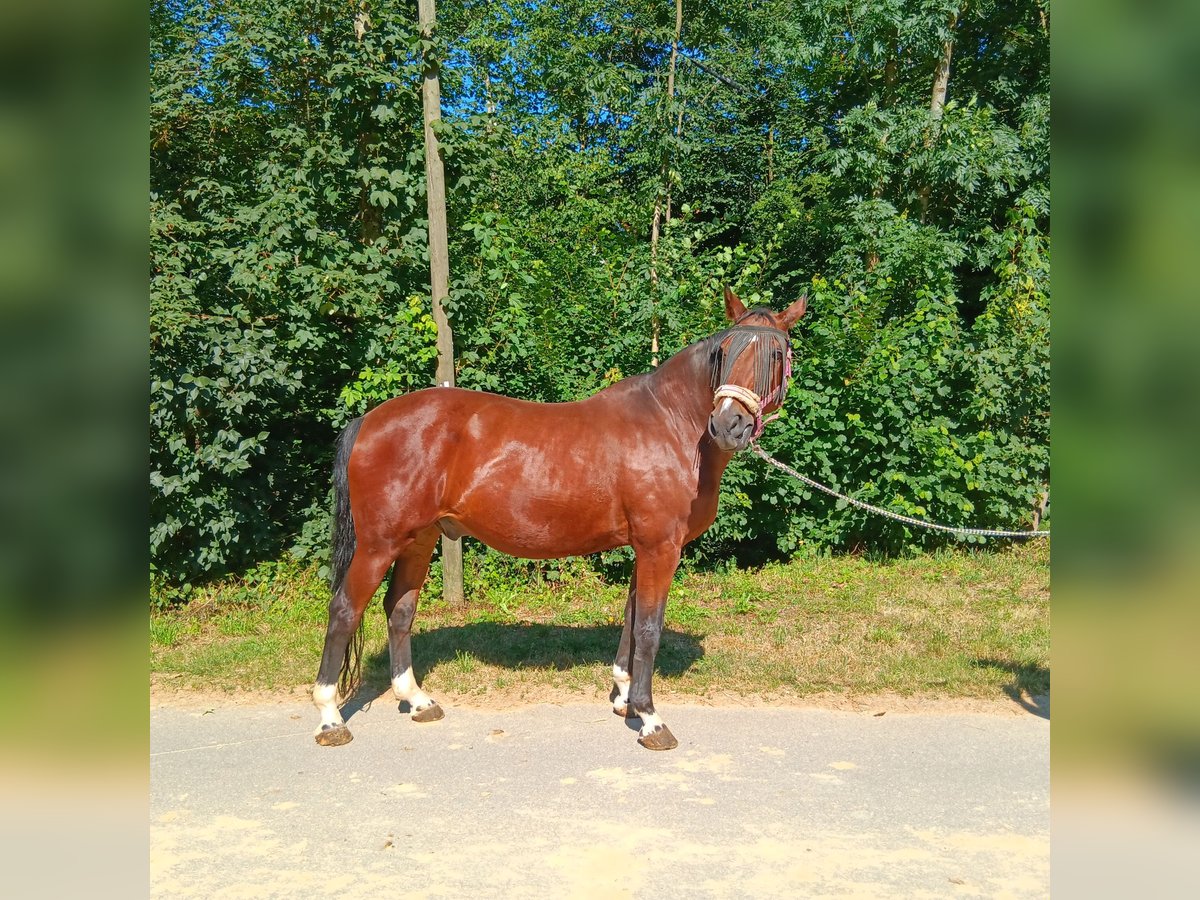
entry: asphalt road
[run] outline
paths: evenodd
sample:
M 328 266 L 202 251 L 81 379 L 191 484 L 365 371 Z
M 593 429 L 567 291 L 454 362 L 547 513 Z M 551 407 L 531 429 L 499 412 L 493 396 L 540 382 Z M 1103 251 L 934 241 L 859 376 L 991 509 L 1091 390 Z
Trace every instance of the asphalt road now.
M 451 897 L 1041 897 L 1049 894 L 1049 720 L 1037 714 L 900 714 L 880 706 L 864 712 L 659 705 L 681 746 L 658 754 L 637 746 L 635 731 L 600 704 L 478 710 L 445 704 L 445 720 L 419 726 L 398 713 L 397 703 L 382 698 L 347 719 L 356 739 L 342 748 L 320 748 L 310 737 L 317 713 L 307 702 L 191 708 L 159 705 L 151 710 L 151 894 L 160 897 L 376 896 Z

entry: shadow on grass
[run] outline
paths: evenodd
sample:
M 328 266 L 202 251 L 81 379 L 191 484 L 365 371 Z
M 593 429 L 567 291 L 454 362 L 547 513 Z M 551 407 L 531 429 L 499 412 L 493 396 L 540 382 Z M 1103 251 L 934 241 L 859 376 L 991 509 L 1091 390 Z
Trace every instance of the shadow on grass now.
M 519 624 L 483 622 L 465 625 L 440 627 L 412 635 L 413 665 L 418 681 L 422 683 L 429 672 L 440 665 L 453 664 L 464 658 L 515 670 L 532 669 L 563 671 L 601 663 L 608 665 L 614 661 L 621 634 L 621 625 L 581 626 L 528 623 Z M 655 674 L 674 677 L 687 672 L 704 653 L 701 643 L 691 634 L 664 628 L 655 664 Z M 363 657 L 363 686 L 348 703 L 344 713 L 361 709 L 390 684 L 390 661 L 387 647 L 383 646 Z
M 1003 687 L 1004 692 L 1016 703 L 1034 715 L 1050 720 L 1050 672 L 1048 668 L 1039 665 L 1013 662 L 989 658 L 979 658 L 973 661 L 976 667 L 999 669 L 1012 675 L 1012 682 Z

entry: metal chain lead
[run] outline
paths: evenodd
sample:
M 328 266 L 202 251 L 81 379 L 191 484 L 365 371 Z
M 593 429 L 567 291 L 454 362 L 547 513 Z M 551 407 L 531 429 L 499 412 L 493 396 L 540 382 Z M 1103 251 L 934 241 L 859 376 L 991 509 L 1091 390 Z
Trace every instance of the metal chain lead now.
M 957 534 L 990 537 L 1029 538 L 1048 536 L 1050 532 L 1046 530 L 1013 531 L 956 527 L 927 522 L 871 505 L 840 493 L 815 481 L 769 455 L 755 442 L 750 445 L 753 452 L 770 464 L 808 485 L 826 494 L 846 502 L 856 507 L 908 524 L 924 528 Z

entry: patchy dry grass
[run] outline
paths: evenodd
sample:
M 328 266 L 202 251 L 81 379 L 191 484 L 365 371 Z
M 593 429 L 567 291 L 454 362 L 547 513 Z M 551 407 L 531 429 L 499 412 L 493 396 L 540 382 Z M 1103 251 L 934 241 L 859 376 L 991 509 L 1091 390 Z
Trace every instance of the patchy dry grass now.
M 990 553 L 950 551 L 915 558 L 878 561 L 849 556 L 803 559 L 755 570 L 681 575 L 672 589 L 657 666 L 657 696 L 795 698 L 818 694 L 983 698 L 1043 694 L 1049 690 L 1049 561 L 1045 542 Z M 607 692 L 623 611 L 626 586 L 607 583 L 582 565 L 563 581 L 468 589 L 469 603 L 453 610 L 436 597 L 423 600 L 414 628 L 413 645 L 417 673 L 431 693 L 524 700 L 555 691 Z M 301 572 L 253 583 L 233 583 L 210 589 L 184 608 L 152 614 L 150 622 L 152 671 L 183 688 L 236 691 L 290 688 L 312 682 L 324 636 L 327 589 L 312 572 Z M 370 688 L 385 688 L 388 668 L 384 619 L 377 599 L 367 613 L 365 677 Z

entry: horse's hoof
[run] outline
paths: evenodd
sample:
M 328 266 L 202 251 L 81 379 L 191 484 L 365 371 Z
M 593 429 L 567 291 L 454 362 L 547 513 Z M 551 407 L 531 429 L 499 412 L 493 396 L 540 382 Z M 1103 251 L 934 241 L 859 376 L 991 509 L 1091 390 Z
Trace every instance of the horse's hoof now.
M 679 743 L 666 726 L 662 725 L 647 735 L 639 736 L 638 743 L 650 750 L 662 751 L 676 748 Z
M 630 718 L 628 705 L 623 705 L 619 706 L 613 705 L 613 713 L 618 716 L 625 718 Z
M 324 746 L 339 746 L 349 743 L 353 738 L 352 734 L 348 728 L 343 724 L 325 726 L 315 735 L 315 739 L 318 744 Z
M 444 713 L 441 707 L 435 702 L 430 705 L 412 713 L 411 717 L 412 721 L 419 723 L 425 723 L 437 721 L 444 717 Z

